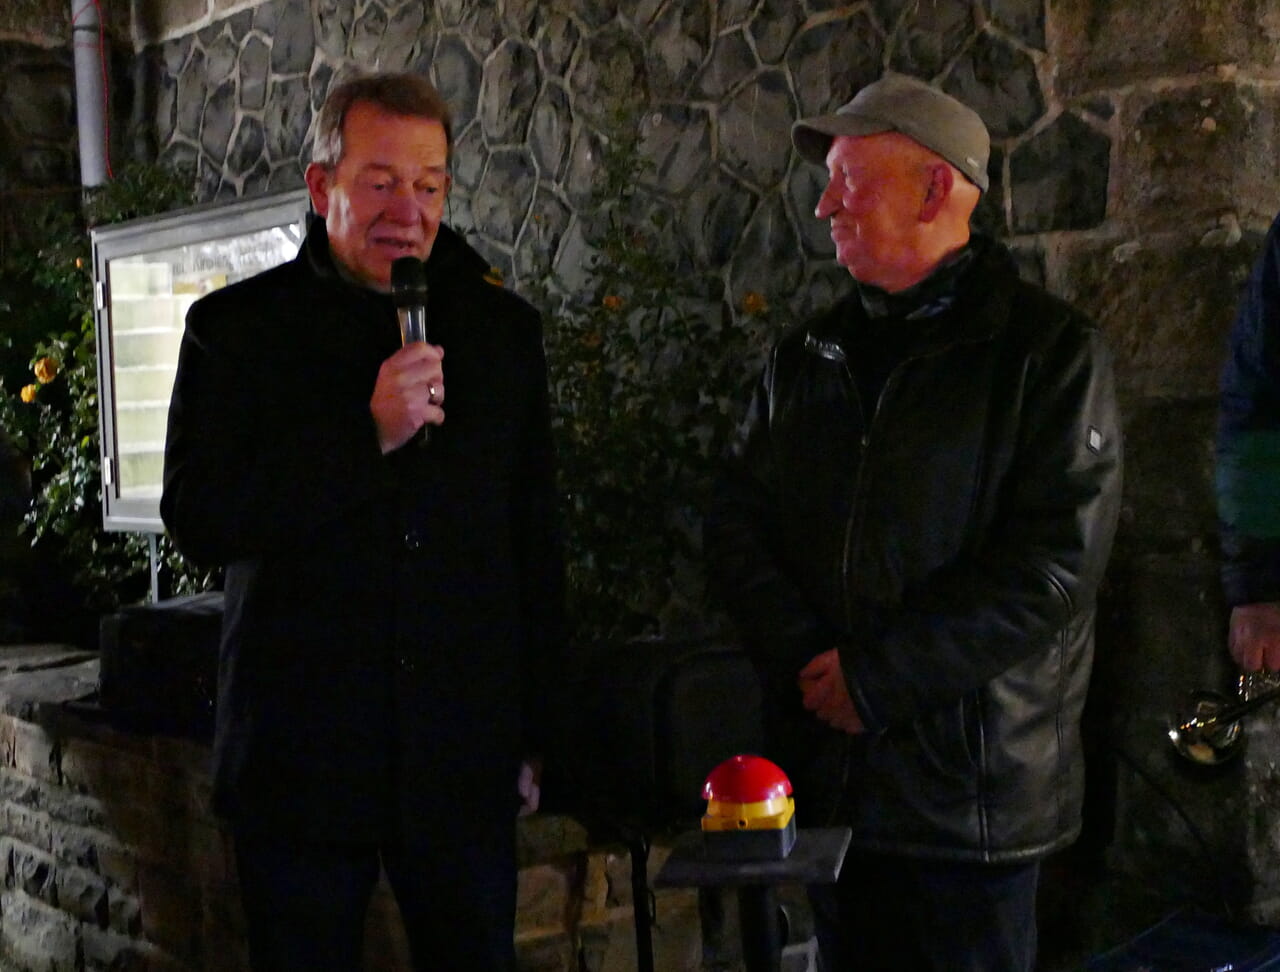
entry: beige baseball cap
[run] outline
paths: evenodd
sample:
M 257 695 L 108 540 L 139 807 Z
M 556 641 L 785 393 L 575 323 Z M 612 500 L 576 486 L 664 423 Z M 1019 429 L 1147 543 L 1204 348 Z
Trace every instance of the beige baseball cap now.
M 990 186 L 987 169 L 990 155 L 990 140 L 987 128 L 979 115 L 961 102 L 925 82 L 902 75 L 887 75 L 861 89 L 853 99 L 833 113 L 797 121 L 792 128 L 792 141 L 802 158 L 823 166 L 833 138 L 842 135 L 858 137 L 892 131 L 905 135 L 948 161 L 984 192 Z

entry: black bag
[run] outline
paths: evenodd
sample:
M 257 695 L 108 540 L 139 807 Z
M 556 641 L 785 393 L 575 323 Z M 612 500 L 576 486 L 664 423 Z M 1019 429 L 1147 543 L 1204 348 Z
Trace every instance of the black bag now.
M 101 709 L 119 724 L 138 731 L 167 733 L 202 739 L 212 738 L 219 647 L 223 609 L 223 593 L 215 591 L 169 599 L 152 604 L 131 605 L 101 619 L 99 699 Z
M 703 812 L 702 785 L 714 766 L 738 753 L 759 753 L 762 745 L 761 692 L 754 665 L 738 647 L 709 639 L 692 641 L 645 640 L 599 645 L 576 653 L 562 687 L 565 693 L 556 706 L 558 716 L 544 787 L 548 801 L 586 819 L 651 831 L 696 822 Z

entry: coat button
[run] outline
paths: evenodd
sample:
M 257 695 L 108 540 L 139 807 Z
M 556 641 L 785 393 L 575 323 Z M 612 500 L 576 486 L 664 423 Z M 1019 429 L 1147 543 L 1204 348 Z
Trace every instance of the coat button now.
M 407 550 L 412 551 L 416 551 L 420 549 L 422 545 L 422 537 L 419 531 L 415 529 L 409 529 L 404 536 L 404 544 Z

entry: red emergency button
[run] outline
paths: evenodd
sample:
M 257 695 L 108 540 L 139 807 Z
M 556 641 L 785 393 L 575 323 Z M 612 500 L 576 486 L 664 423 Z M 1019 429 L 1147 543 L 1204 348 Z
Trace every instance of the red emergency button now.
M 780 798 L 784 799 L 792 793 L 791 783 L 779 766 L 769 760 L 759 756 L 745 754 L 734 756 L 715 767 L 705 781 L 703 788 L 703 799 L 721 802 L 745 804 Z
M 743 860 L 782 858 L 789 853 L 795 838 L 794 806 L 791 783 L 779 766 L 762 757 L 745 754 L 732 757 L 715 767 L 703 783 L 703 796 L 708 805 L 700 823 L 708 853 L 715 857 Z

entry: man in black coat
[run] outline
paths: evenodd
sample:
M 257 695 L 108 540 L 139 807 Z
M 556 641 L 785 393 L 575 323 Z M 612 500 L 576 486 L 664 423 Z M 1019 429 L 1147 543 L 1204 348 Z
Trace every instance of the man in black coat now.
M 448 109 L 428 82 L 413 75 L 372 75 L 337 85 L 324 103 L 306 179 L 317 216 L 295 261 L 203 297 L 189 312 L 170 412 L 161 513 L 178 549 L 198 563 L 226 565 L 226 595 L 214 751 L 215 802 L 232 824 L 255 969 L 350 970 L 359 968 L 364 914 L 382 864 L 396 895 L 419 970 L 509 970 L 514 967 L 515 827 L 523 760 L 540 750 L 542 682 L 562 637 L 563 576 L 555 506 L 547 381 L 537 312 L 489 278 L 487 263 L 443 223 L 451 135 Z M 406 254 L 426 261 L 428 341 L 403 344 L 389 289 L 392 262 Z M 525 786 L 526 806 L 536 807 L 536 787 Z
M 1035 964 L 1037 862 L 1078 835 L 1083 784 L 1080 720 L 1092 659 L 1095 599 L 1116 528 L 1121 484 L 1121 442 L 1110 356 L 1100 333 L 1081 313 L 1020 278 L 1007 250 L 970 233 L 970 217 L 987 182 L 988 133 L 976 113 L 923 81 L 891 75 L 863 89 L 836 114 L 797 122 L 792 135 L 800 155 L 828 171 L 816 216 L 829 221 L 837 260 L 856 281 L 849 298 L 783 335 L 773 349 L 705 526 L 707 554 L 714 580 L 762 674 L 773 756 L 792 778 L 802 821 L 849 826 L 853 839 L 837 887 L 812 890 L 824 972 L 1031 972 Z

